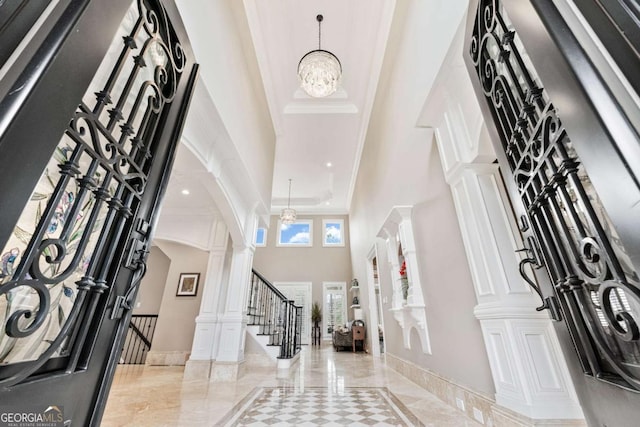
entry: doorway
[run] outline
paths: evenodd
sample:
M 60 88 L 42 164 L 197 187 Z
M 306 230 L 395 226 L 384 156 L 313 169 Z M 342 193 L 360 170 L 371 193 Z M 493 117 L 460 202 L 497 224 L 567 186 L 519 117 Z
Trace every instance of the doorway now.
M 376 346 L 375 339 L 375 324 L 371 327 L 374 352 L 374 356 L 378 352 L 374 349 L 378 348 L 380 355 L 385 354 L 384 326 L 383 303 L 378 271 L 378 266 L 377 255 L 369 260 L 369 264 L 371 272 L 375 303 L 375 313 L 377 317 L 377 332 L 378 346 Z
M 323 340 L 331 340 L 334 329 L 338 326 L 347 324 L 347 309 L 346 286 L 346 282 L 323 282 Z

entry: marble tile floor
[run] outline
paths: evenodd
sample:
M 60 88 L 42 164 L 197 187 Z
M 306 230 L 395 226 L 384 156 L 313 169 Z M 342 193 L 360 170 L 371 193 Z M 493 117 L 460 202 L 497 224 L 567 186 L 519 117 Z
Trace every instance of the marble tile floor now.
M 351 426 L 355 427 L 384 426 L 423 425 L 396 397 L 385 388 L 357 387 L 347 387 L 336 393 L 325 387 L 305 387 L 301 389 L 293 387 L 257 387 L 256 392 L 232 409 L 220 423 L 225 427 L 240 426 L 258 427 L 292 425 L 309 427 L 324 426 Z
M 356 417 L 351 425 L 422 425 L 432 427 L 476 427 L 481 425 L 468 418 L 461 412 L 447 405 L 425 390 L 386 366 L 383 360 L 366 353 L 335 352 L 329 343 L 322 346 L 305 346 L 299 362 L 287 378 L 276 378 L 275 368 L 247 366 L 247 373 L 235 382 L 211 383 L 206 379 L 183 380 L 183 366 L 168 367 L 124 365 L 119 366 L 115 376 L 102 423 L 103 427 L 133 426 L 138 427 L 187 427 L 237 425 L 259 425 L 255 423 L 243 424 L 241 414 L 258 405 L 260 391 L 293 390 L 299 392 L 315 391 L 344 397 L 355 391 L 380 390 L 391 395 L 400 410 L 399 416 L 402 420 L 397 424 L 381 422 L 373 423 L 365 418 Z M 304 421 L 292 418 L 275 425 L 301 426 Z M 328 417 L 326 425 L 345 425 L 344 420 L 333 421 Z M 401 411 L 407 411 L 407 417 L 402 416 Z

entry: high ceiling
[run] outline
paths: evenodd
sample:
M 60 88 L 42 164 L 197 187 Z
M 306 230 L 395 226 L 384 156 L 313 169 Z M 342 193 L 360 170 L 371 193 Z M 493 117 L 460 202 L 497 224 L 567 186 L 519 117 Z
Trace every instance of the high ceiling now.
M 274 212 L 287 205 L 288 179 L 292 179 L 292 207 L 306 213 L 335 212 L 348 212 L 361 152 L 375 93 L 395 1 L 385 0 L 329 0 L 317 1 L 285 0 L 246 0 L 245 7 L 265 92 L 277 138 L 273 179 L 272 208 Z M 300 89 L 296 71 L 299 61 L 304 54 L 318 47 L 318 25 L 316 19 L 317 14 L 323 14 L 321 45 L 339 58 L 343 69 L 343 77 L 339 90 L 327 98 L 311 98 Z
M 241 10 L 248 26 L 247 40 L 252 43 L 260 79 L 259 85 L 263 88 L 276 137 L 272 190 L 271 210 L 274 214 L 287 205 L 289 179 L 292 179 L 291 204 L 299 213 L 348 213 L 365 136 L 376 91 L 395 1 L 385 0 L 244 0 Z M 317 14 L 323 14 L 321 47 L 332 52 L 342 61 L 343 79 L 337 92 L 326 98 L 318 99 L 309 97 L 300 89 L 297 74 L 297 63 L 305 53 L 318 47 L 318 25 L 316 19 Z M 189 186 L 190 162 L 181 162 L 189 156 L 178 156 L 174 173 L 179 182 L 171 182 L 168 194 L 173 195 L 164 205 L 180 204 L 179 191 Z

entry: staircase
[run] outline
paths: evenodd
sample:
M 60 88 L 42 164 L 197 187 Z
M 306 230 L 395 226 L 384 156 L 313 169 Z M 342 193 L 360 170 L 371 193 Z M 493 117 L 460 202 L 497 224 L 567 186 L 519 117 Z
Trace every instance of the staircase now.
M 151 347 L 152 341 L 156 326 L 158 315 L 132 315 L 128 328 L 127 335 L 122 350 L 119 364 L 139 364 L 144 365 L 146 360 L 146 356 Z
M 247 314 L 248 318 L 247 331 L 260 345 L 271 359 L 276 362 L 278 369 L 287 369 L 297 360 L 301 347 L 301 323 L 302 307 L 296 306 L 293 301 L 289 300 L 272 284 L 256 271 L 252 270 Z

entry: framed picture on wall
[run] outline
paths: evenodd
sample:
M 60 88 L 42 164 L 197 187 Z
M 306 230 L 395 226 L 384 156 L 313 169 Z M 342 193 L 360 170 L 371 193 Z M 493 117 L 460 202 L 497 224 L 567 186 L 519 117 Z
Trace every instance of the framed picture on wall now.
M 176 296 L 196 296 L 199 280 L 200 273 L 181 273 L 177 290 Z

